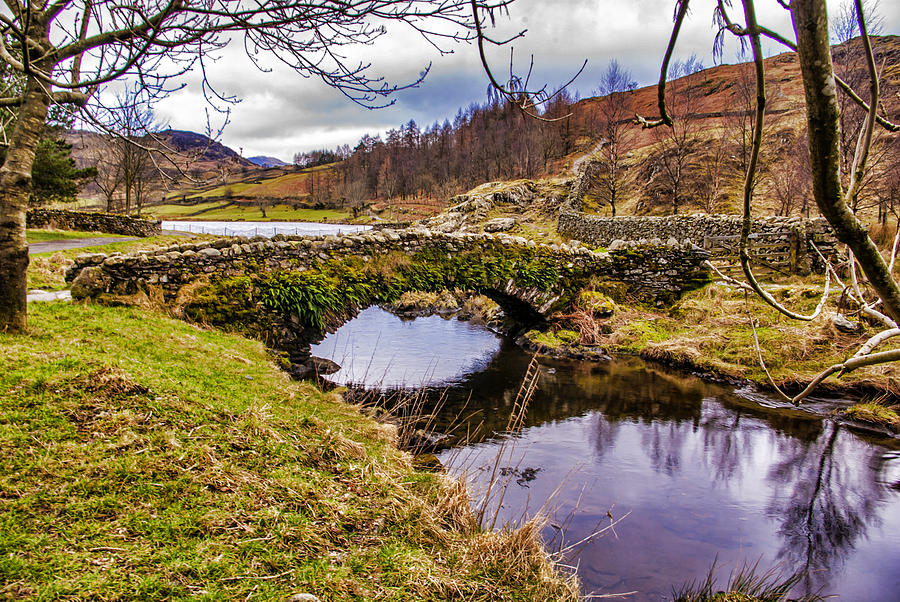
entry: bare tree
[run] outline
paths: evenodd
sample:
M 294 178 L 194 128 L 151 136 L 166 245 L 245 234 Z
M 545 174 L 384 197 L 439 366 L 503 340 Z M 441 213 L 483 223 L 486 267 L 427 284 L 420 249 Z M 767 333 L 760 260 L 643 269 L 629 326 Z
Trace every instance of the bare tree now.
M 791 399 L 797 404 L 820 382 L 833 374 L 843 374 L 865 366 L 900 360 L 900 349 L 876 352 L 881 345 L 900 334 L 900 286 L 892 275 L 893 257 L 889 266 L 868 234 L 867 228 L 852 211 L 864 176 L 876 124 L 895 132 L 900 128 L 879 114 L 879 76 L 867 30 L 862 0 L 855 0 L 856 16 L 867 69 L 868 102 L 835 73 L 831 52 L 827 11 L 823 0 L 795 0 L 781 5 L 791 13 L 795 39 L 791 40 L 758 23 L 753 0 L 742 0 L 744 24 L 737 23 L 730 17 L 727 0 L 719 0 L 716 12 L 721 34 L 728 32 L 750 42 L 755 70 L 756 98 L 752 145 L 743 191 L 743 216 L 740 259 L 747 282 L 738 284 L 753 292 L 778 311 L 794 319 L 812 320 L 821 312 L 829 292 L 828 278 L 822 299 L 811 315 L 799 314 L 783 306 L 759 284 L 752 270 L 748 248 L 752 219 L 752 194 L 763 137 L 766 103 L 765 68 L 761 45 L 761 36 L 775 40 L 798 53 L 805 93 L 812 191 L 817 207 L 831 225 L 838 239 L 847 246 L 851 254 L 849 266 L 851 282 L 843 291 L 859 305 L 862 312 L 886 328 L 866 341 L 853 356 L 824 370 L 813 379 L 806 389 Z M 842 183 L 838 93 L 839 89 L 866 112 L 866 118 L 855 147 L 846 189 Z M 687 12 L 688 0 L 681 0 L 663 64 L 663 75 L 675 44 L 680 26 Z M 659 92 L 661 118 L 653 121 L 642 120 L 647 127 L 672 124 L 665 104 L 665 77 L 661 77 Z M 859 282 L 857 268 L 862 270 L 868 282 Z M 838 277 L 829 270 L 828 276 Z
M 598 168 L 595 186 L 600 200 L 609 206 L 612 216 L 616 215 L 617 203 L 629 194 L 631 180 L 625 163 L 633 141 L 633 125 L 632 92 L 637 88 L 637 83 L 630 72 L 613 59 L 603 74 L 597 91 L 601 96 L 605 97 L 600 105 L 600 135 L 602 139 L 602 145 L 595 160 Z
M 152 111 L 148 105 L 140 101 L 140 89 L 136 87 L 128 89 L 117 97 L 114 109 L 109 111 L 108 126 L 110 132 L 107 146 L 110 153 L 109 160 L 115 164 L 114 171 L 119 174 L 124 195 L 123 211 L 127 216 L 133 212 L 139 216 L 144 204 L 155 190 L 160 187 L 164 178 L 162 163 L 173 164 L 173 160 L 177 154 L 175 150 L 167 147 L 156 134 L 161 128 L 157 125 Z
M 789 130 L 782 133 L 783 141 L 780 154 L 784 159 L 778 167 L 770 172 L 770 185 L 769 190 L 779 205 L 777 215 L 789 216 L 796 211 L 809 217 L 810 203 L 812 195 L 809 159 L 807 150 L 808 142 L 806 134 L 798 135 Z
M 340 49 L 344 46 L 370 43 L 388 31 L 382 24 L 393 22 L 410 27 L 436 45 L 448 40 L 473 39 L 481 30 L 484 14 L 504 7 L 512 0 L 352 0 L 345 2 L 301 2 L 289 0 L 249 3 L 232 0 L 136 0 L 132 2 L 60 0 L 37 2 L 9 0 L 0 16 L 0 64 L 24 78 L 22 90 L 7 90 L 0 105 L 18 107 L 16 126 L 9 137 L 8 157 L 0 172 L 0 331 L 23 331 L 26 326 L 26 273 L 28 258 L 25 236 L 25 212 L 31 188 L 30 174 L 36 148 L 52 103 L 83 108 L 82 117 L 94 123 L 103 111 L 99 91 L 109 82 L 127 77 L 140 82 L 146 98 L 160 97 L 173 89 L 173 79 L 197 66 L 205 73 L 204 62 L 233 37 L 242 36 L 249 58 L 272 57 L 303 75 L 317 77 L 354 101 L 374 107 L 399 88 L 373 76 L 365 63 L 348 63 Z
M 115 159 L 115 154 L 117 143 L 113 137 L 98 137 L 98 143 L 94 145 L 92 151 L 96 173 L 94 183 L 103 195 L 106 213 L 114 210 L 114 202 L 119 192 L 122 182 L 122 176 L 121 163 Z
M 698 174 L 697 167 L 699 158 L 700 142 L 697 136 L 699 127 L 698 105 L 701 91 L 689 81 L 689 76 L 703 68 L 695 55 L 684 61 L 675 61 L 668 70 L 668 76 L 671 80 L 669 106 L 673 124 L 667 128 L 658 128 L 654 130 L 656 145 L 654 152 L 646 161 L 642 172 L 647 183 L 644 189 L 643 203 L 658 204 L 671 204 L 672 214 L 678 214 L 682 207 L 695 194 L 694 186 Z

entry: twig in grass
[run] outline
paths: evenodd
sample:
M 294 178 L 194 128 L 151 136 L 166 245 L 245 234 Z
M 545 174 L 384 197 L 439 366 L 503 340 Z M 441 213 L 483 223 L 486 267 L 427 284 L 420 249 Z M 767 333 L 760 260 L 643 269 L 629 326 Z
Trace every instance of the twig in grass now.
M 115 547 L 110 547 L 102 546 L 100 547 L 88 548 L 88 552 L 125 552 L 125 550 L 121 548 Z
M 294 568 L 276 575 L 257 576 L 251 575 L 247 575 L 231 577 L 221 578 L 217 581 L 222 582 L 228 582 L 244 580 L 274 580 L 288 575 L 294 572 Z
M 756 320 L 752 314 L 749 305 L 749 294 L 745 290 L 745 304 L 747 309 L 749 321 L 751 326 L 753 335 L 755 348 L 757 353 L 758 360 L 769 382 L 776 392 L 788 402 L 797 403 L 780 388 L 775 382 L 769 371 L 765 362 L 760 344 L 756 327 Z
M 274 536 L 270 535 L 269 536 L 240 540 L 236 543 L 240 544 L 244 544 L 252 542 L 263 541 L 268 541 L 274 538 Z

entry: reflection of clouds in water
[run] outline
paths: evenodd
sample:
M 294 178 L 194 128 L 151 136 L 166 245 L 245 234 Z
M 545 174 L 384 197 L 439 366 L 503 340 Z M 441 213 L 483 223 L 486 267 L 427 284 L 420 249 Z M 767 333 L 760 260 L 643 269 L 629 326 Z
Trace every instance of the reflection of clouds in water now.
M 403 320 L 376 307 L 370 307 L 312 348 L 313 355 L 331 359 L 341 365 L 341 370 L 327 378 L 339 384 L 361 384 L 372 387 L 386 388 L 399 387 L 433 387 L 455 383 L 466 374 L 482 370 L 499 350 L 500 342 L 498 337 L 485 329 L 467 323 L 431 316 L 414 320 Z

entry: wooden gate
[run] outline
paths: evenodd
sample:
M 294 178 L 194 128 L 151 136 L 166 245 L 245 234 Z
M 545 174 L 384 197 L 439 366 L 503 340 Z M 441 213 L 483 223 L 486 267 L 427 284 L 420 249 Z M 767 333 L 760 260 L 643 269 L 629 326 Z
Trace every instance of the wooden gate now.
M 785 274 L 792 274 L 797 273 L 798 261 L 802 252 L 800 245 L 800 238 L 797 232 L 792 230 L 787 233 L 782 232 L 764 233 L 754 233 L 749 236 L 749 253 L 754 266 Z M 704 249 L 710 252 L 712 261 L 716 263 L 719 268 L 726 271 L 733 270 L 740 270 L 739 250 L 740 246 L 740 236 L 708 236 L 704 238 Z

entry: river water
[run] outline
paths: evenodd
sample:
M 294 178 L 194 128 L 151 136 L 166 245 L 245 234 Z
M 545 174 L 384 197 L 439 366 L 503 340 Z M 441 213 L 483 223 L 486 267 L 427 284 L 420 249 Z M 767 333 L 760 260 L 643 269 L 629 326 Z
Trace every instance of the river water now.
M 435 316 L 404 321 L 377 308 L 369 308 L 313 349 L 314 354 L 340 362 L 345 367 L 331 379 L 376 387 L 421 386 L 442 392 L 445 399 L 438 428 L 450 428 L 450 415 L 465 416 L 461 431 L 474 432 L 467 444 L 438 454 L 449 473 L 466 478 L 475 499 L 486 490 L 492 473 L 504 475 L 505 489 L 495 487 L 485 515 L 513 525 L 543 508 L 551 517 L 543 535 L 551 547 L 568 547 L 619 518 L 615 528 L 565 553 L 569 563 L 576 566 L 586 593 L 637 592 L 626 599 L 640 601 L 664 600 L 686 581 L 703 579 L 715 561 L 719 583 L 745 563 L 809 572 L 794 593 L 816 591 L 850 601 L 895 602 L 900 596 L 900 445 L 895 439 L 859 434 L 820 417 L 788 407 L 751 390 L 726 388 L 634 360 L 601 363 L 545 360 L 522 430 L 514 435 L 502 435 L 530 357 L 511 342 L 470 324 Z M 833 402 L 819 401 L 819 409 Z

